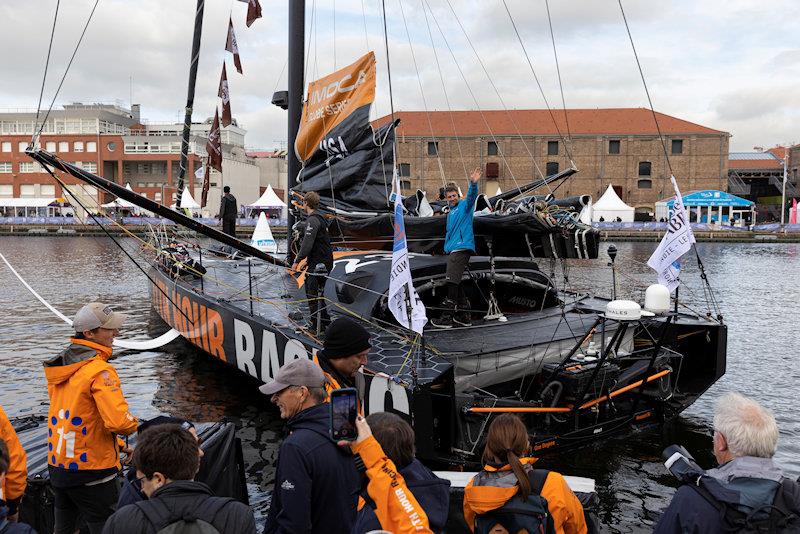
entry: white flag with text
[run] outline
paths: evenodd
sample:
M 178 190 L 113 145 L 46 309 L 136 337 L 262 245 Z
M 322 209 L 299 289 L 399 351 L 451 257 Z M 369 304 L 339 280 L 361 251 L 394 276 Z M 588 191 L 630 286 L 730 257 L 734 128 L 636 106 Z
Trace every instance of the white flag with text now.
M 646 263 L 658 273 L 658 282 L 668 288 L 672 293 L 679 285 L 680 262 L 678 261 L 681 256 L 690 250 L 695 241 L 686 210 L 675 177 L 671 175 L 671 180 L 676 194 L 672 214 L 667 224 L 667 232 L 657 248 Z
M 398 323 L 407 328 L 421 334 L 427 321 L 426 310 L 413 285 L 410 268 L 404 224 L 402 198 L 400 193 L 399 180 L 395 168 L 393 179 L 393 185 L 395 193 L 394 208 L 394 235 L 392 260 L 388 298 L 388 306 Z M 411 325 L 409 325 L 409 303 L 410 305 Z

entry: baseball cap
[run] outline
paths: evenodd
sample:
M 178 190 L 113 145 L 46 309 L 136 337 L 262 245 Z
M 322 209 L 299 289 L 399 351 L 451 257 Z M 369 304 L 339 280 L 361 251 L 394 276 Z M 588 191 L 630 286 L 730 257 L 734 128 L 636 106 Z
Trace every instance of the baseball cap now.
M 325 377 L 320 367 L 308 359 L 303 358 L 292 361 L 278 370 L 273 381 L 259 387 L 259 391 L 266 395 L 272 395 L 290 386 L 323 387 L 325 381 Z
M 99 302 L 93 302 L 82 307 L 76 314 L 73 320 L 73 327 L 76 332 L 82 332 L 99 328 L 116 329 L 120 328 L 128 315 L 113 311 L 112 307 Z

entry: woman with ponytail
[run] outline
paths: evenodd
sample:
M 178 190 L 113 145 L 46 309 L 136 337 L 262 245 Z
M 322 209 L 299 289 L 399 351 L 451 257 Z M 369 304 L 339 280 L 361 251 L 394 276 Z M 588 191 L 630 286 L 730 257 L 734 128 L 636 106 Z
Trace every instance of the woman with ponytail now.
M 512 414 L 502 414 L 495 418 L 490 426 L 482 459 L 483 469 L 466 485 L 464 499 L 464 517 L 472 532 L 481 533 L 514 534 L 540 532 L 554 532 L 558 534 L 586 534 L 587 528 L 582 507 L 561 474 L 553 472 L 533 469 L 535 458 L 529 457 L 530 445 L 526 427 L 520 418 Z

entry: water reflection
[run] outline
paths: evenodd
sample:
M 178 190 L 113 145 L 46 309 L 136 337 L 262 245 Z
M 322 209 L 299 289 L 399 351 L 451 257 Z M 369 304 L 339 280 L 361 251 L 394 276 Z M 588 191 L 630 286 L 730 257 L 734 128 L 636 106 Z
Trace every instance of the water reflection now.
M 776 461 L 793 477 L 800 473 L 800 426 L 792 399 L 800 371 L 794 362 L 797 353 L 796 330 L 800 313 L 798 244 L 733 244 L 701 243 L 698 247 L 729 330 L 728 370 L 726 376 L 676 421 L 662 429 L 606 441 L 557 458 L 542 459 L 542 466 L 596 479 L 601 502 L 601 519 L 611 532 L 635 532 L 647 529 L 670 500 L 675 482 L 661 465 L 660 451 L 671 442 L 684 444 L 704 467 L 712 467 L 711 428 L 714 401 L 723 391 L 739 390 L 757 398 L 776 413 L 781 433 Z M 257 511 L 262 515 L 266 507 L 263 489 L 271 487 L 275 456 L 282 426 L 276 411 L 256 389 L 256 383 L 240 372 L 195 352 L 188 344 L 176 341 L 161 351 L 120 354 L 115 363 L 133 411 L 145 419 L 162 412 L 197 420 L 227 419 L 236 422 L 243 444 L 249 484 Z M 123 337 L 153 337 L 163 332 L 164 326 L 150 308 L 146 278 L 109 239 L 4 237 L 0 241 L 0 250 L 47 301 L 69 316 L 88 300 L 106 301 L 131 315 Z M 0 287 L 4 288 L 0 309 L 5 349 L 0 355 L 3 372 L 0 402 L 10 415 L 41 414 L 47 410 L 46 384 L 40 364 L 64 347 L 71 330 L 40 305 L 3 266 L 0 270 Z M 646 263 L 654 243 L 617 243 L 618 295 L 642 300 L 642 288 L 655 279 Z M 611 275 L 604 252 L 602 260 L 571 260 L 567 272 L 570 288 L 605 295 L 611 294 Z M 708 306 L 694 257 L 685 262 L 681 294 L 693 308 L 704 313 Z M 539 265 L 546 273 L 553 269 L 561 286 L 565 283 L 561 267 L 544 260 Z M 134 241 L 123 241 L 135 256 L 137 252 Z

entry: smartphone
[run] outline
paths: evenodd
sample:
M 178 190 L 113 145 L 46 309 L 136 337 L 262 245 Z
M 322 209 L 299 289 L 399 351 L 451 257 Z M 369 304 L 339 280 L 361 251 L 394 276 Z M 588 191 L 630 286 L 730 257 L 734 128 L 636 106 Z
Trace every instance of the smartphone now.
M 357 437 L 356 421 L 358 396 L 356 388 L 344 388 L 331 391 L 330 398 L 330 434 L 332 439 L 336 441 L 344 440 L 347 441 L 354 441 Z

